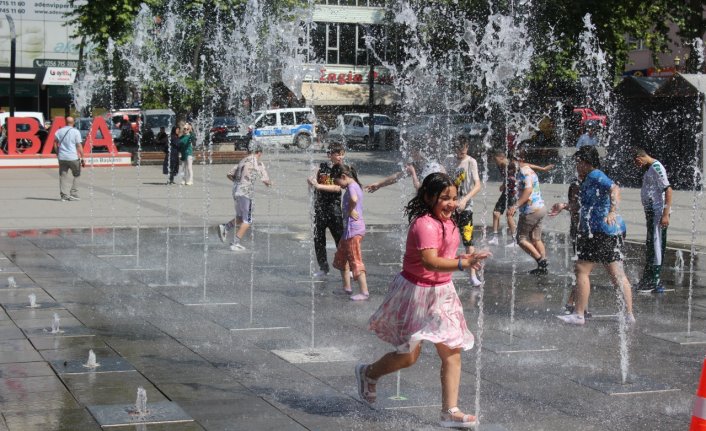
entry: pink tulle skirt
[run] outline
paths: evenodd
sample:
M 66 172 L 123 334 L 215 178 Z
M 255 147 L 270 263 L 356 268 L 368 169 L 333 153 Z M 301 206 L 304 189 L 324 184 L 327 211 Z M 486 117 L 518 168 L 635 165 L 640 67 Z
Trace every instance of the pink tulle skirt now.
M 407 353 L 415 349 L 418 344 L 425 340 L 434 344 L 442 343 L 452 349 L 460 348 L 464 350 L 472 349 L 475 340 L 466 323 L 461 303 L 452 282 L 434 287 L 424 287 L 414 284 L 399 274 L 391 282 L 383 302 L 369 320 L 369 328 L 381 339 L 394 345 L 399 353 Z

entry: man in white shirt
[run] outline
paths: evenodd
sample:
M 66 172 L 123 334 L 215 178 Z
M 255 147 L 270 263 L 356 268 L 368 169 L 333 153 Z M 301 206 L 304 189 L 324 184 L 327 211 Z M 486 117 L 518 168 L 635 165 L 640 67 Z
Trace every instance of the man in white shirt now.
M 647 229 L 646 242 L 645 264 L 642 278 L 637 288 L 638 293 L 663 293 L 665 289 L 661 279 L 661 268 L 666 247 L 667 231 L 669 225 L 672 201 L 672 188 L 665 169 L 661 162 L 653 158 L 643 148 L 636 148 L 634 156 L 635 163 L 643 173 L 641 192 L 641 201 L 645 212 Z
M 56 132 L 54 140 L 54 151 L 57 155 L 59 164 L 60 182 L 60 191 L 61 201 L 79 201 L 77 185 L 83 163 L 83 149 L 80 132 L 74 127 L 75 121 L 73 117 L 66 117 L 66 125 Z M 70 187 L 68 181 L 68 174 L 70 170 L 73 177 Z

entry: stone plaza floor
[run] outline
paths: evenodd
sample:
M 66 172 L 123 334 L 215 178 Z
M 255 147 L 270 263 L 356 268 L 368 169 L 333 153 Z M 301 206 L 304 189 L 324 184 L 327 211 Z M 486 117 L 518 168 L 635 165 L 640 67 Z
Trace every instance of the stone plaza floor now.
M 0 237 L 0 430 L 99 430 L 102 426 L 147 430 L 436 430 L 440 403 L 439 362 L 433 347 L 427 344 L 417 365 L 382 379 L 378 385 L 378 401 L 372 408 L 358 400 L 353 371 L 355 364 L 376 359 L 391 348 L 366 330 L 366 321 L 380 303 L 390 280 L 400 269 L 400 240 L 405 234 L 400 226 L 379 224 L 370 226 L 362 246 L 372 298 L 355 304 L 341 290 L 340 277 L 332 273 L 322 280 L 312 278 L 312 246 L 309 226 L 301 224 L 256 223 L 243 251 L 231 252 L 212 229 L 167 227 L 35 230 Z M 557 320 L 571 287 L 571 260 L 560 233 L 546 233 L 551 275 L 539 277 L 526 274 L 535 264 L 518 250 L 495 247 L 485 269 L 485 286 L 473 290 L 463 272 L 453 276 L 477 345 L 464 354 L 460 408 L 480 415 L 481 430 L 686 430 L 704 357 L 704 269 L 697 258 L 694 269 L 674 270 L 675 252 L 669 251 L 663 279 L 674 291 L 659 295 L 635 295 L 636 324 L 626 332 L 629 364 L 621 366 L 617 297 L 603 269 L 594 271 L 590 308 L 593 316 L 584 327 L 571 327 Z M 643 254 L 641 246 L 629 245 L 625 267 L 631 281 L 637 280 Z M 148 412 L 142 416 L 133 413 L 138 386 L 146 389 Z M 92 370 L 83 366 L 92 349 L 100 366 Z M 692 320 L 687 311 L 689 285 L 694 287 Z M 59 333 L 51 333 L 55 313 L 60 319 Z M 29 308 L 29 294 L 36 295 L 36 308 Z

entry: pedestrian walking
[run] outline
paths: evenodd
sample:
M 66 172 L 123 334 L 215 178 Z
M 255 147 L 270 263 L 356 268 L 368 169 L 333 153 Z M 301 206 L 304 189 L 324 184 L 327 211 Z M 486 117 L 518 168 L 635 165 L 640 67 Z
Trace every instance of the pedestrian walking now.
M 665 288 L 661 280 L 661 269 L 665 253 L 667 237 L 667 231 L 670 221 L 672 198 L 672 188 L 668 178 L 666 170 L 660 161 L 653 158 L 643 149 L 639 148 L 635 150 L 634 162 L 643 172 L 641 191 L 641 200 L 645 214 L 647 231 L 646 238 L 646 247 L 645 264 L 642 277 L 638 284 L 637 289 L 638 293 L 663 293 Z
M 557 316 L 566 323 L 577 325 L 585 324 L 584 312 L 587 308 L 590 291 L 590 275 L 597 263 L 603 264 L 621 295 L 625 305 L 625 318 L 627 323 L 631 324 L 635 322 L 632 306 L 632 296 L 631 287 L 623 268 L 622 246 L 626 231 L 625 224 L 617 212 L 620 194 L 618 185 L 599 169 L 600 161 L 597 149 L 593 146 L 580 147 L 574 155 L 578 176 L 582 179 L 579 195 L 580 209 L 577 248 L 578 259 L 575 264 L 575 270 L 577 286 L 576 306 L 573 314 Z
M 78 193 L 78 179 L 81 173 L 81 169 L 84 165 L 83 159 L 84 153 L 80 132 L 74 127 L 75 123 L 74 118 L 70 116 L 66 118 L 66 125 L 57 131 L 54 138 L 54 151 L 57 155 L 59 165 L 60 187 L 60 197 L 61 201 L 76 201 L 80 200 Z M 69 171 L 73 177 L 70 184 L 68 179 Z

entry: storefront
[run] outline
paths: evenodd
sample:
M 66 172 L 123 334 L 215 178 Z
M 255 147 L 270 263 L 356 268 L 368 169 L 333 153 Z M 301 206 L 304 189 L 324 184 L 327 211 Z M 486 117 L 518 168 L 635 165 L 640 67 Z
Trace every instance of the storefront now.
M 4 23 L 0 27 L 0 108 L 9 111 L 11 48 L 12 35 L 16 41 L 14 110 L 19 111 L 39 111 L 49 118 L 66 115 L 70 111 L 71 101 L 69 89 L 73 81 L 46 81 L 47 74 L 59 67 L 64 75 L 72 73 L 65 69 L 75 69 L 78 65 L 79 41 L 71 37 L 75 29 L 65 25 L 65 14 L 71 12 L 71 7 L 66 0 L 45 0 L 41 2 L 21 2 L 23 6 L 10 9 L 0 16 Z M 14 34 L 10 30 L 14 26 Z

